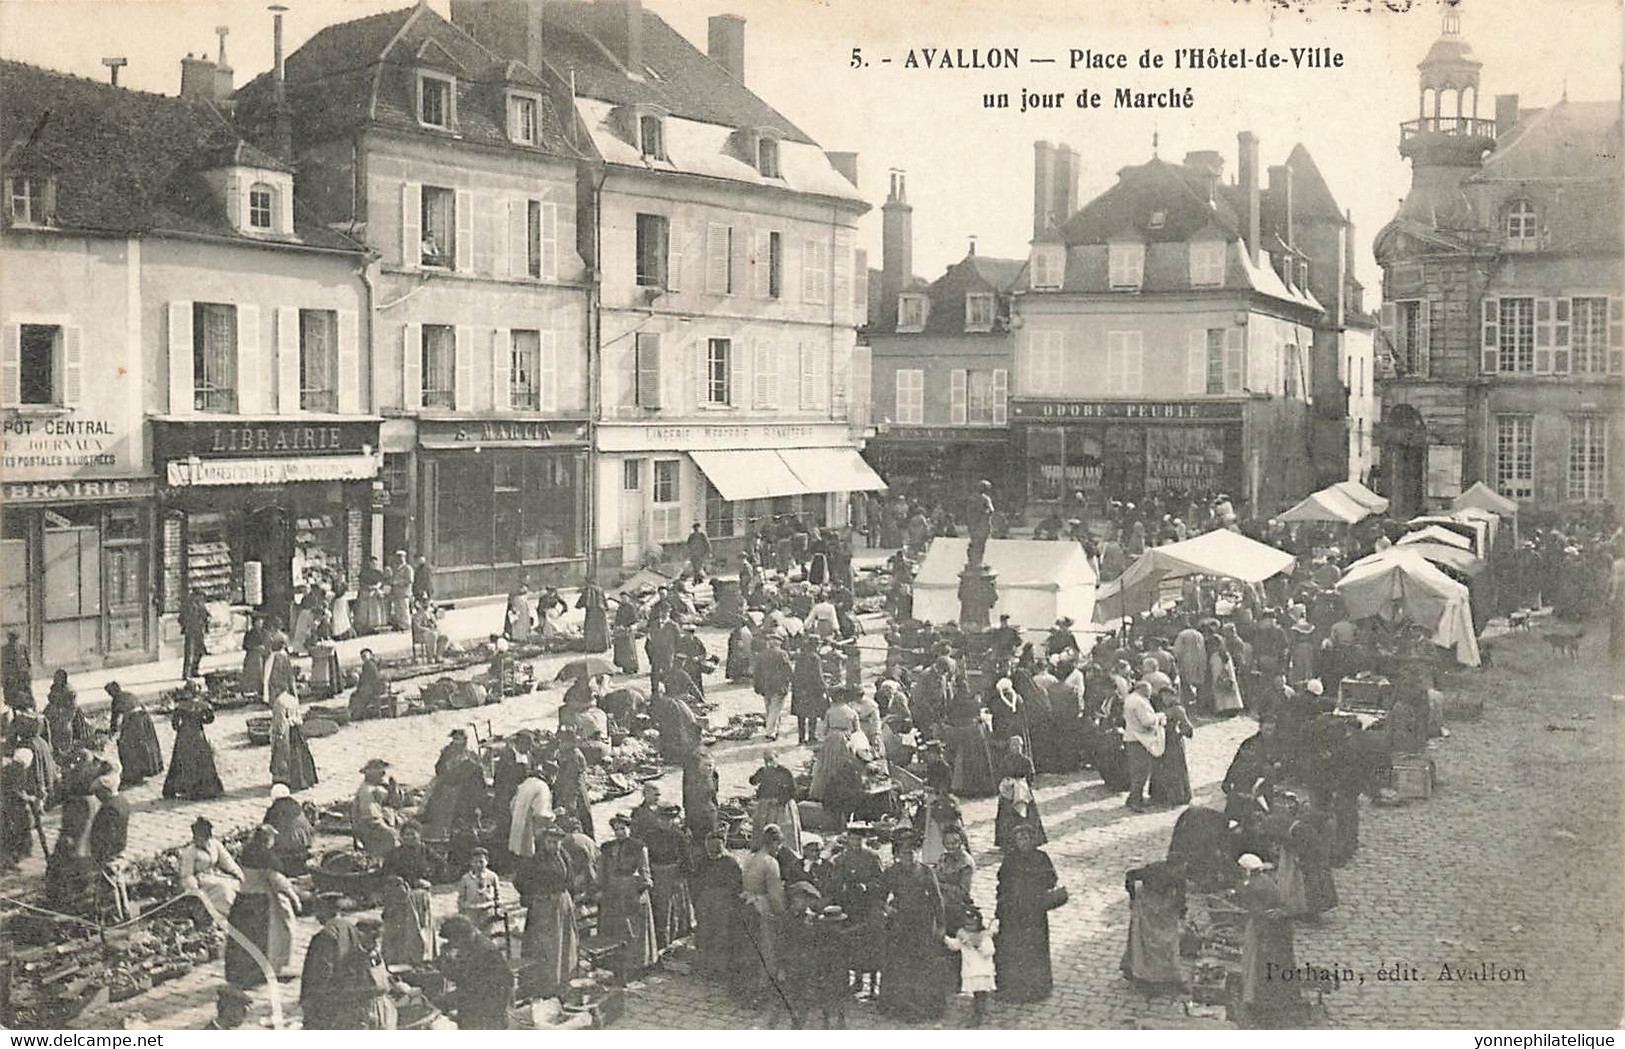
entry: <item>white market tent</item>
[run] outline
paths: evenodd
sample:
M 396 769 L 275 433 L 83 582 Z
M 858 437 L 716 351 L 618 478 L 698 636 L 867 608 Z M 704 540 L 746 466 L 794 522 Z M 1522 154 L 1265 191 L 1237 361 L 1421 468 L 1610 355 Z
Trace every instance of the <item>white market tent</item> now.
M 1470 666 L 1479 666 L 1480 657 L 1472 619 L 1468 587 L 1450 578 L 1421 554 L 1398 546 L 1355 562 L 1335 587 L 1350 617 L 1358 619 L 1376 615 L 1391 621 L 1403 614 L 1408 620 L 1433 631 L 1432 641 L 1436 646 L 1453 649 L 1458 663 Z
M 1290 509 L 1278 515 L 1277 520 L 1284 523 L 1320 523 L 1353 524 L 1371 515 L 1373 510 L 1333 487 L 1312 493 Z
M 1478 481 L 1452 500 L 1452 509 L 1459 510 L 1474 508 L 1487 510 L 1502 516 L 1515 516 L 1519 509 L 1517 502 L 1501 495 L 1482 481 Z
M 1430 524 L 1416 531 L 1408 533 L 1401 537 L 1396 545 L 1405 545 L 1419 543 L 1440 543 L 1472 553 L 1473 541 L 1460 533 L 1434 524 Z
M 1342 481 L 1329 486 L 1330 490 L 1338 491 L 1356 503 L 1367 508 L 1372 514 L 1382 514 L 1388 510 L 1390 503 L 1388 499 L 1377 494 L 1357 481 Z
M 1120 578 L 1101 587 L 1096 596 L 1095 617 L 1097 622 L 1112 623 L 1126 616 L 1150 610 L 1156 602 L 1163 582 L 1195 575 L 1230 578 L 1254 585 L 1291 569 L 1297 563 L 1292 555 L 1227 529 L 1216 529 L 1188 540 L 1150 548 L 1132 563 Z
M 985 563 L 997 573 L 995 583 L 999 599 L 992 610 L 993 617 L 1007 613 L 1016 627 L 1031 629 L 1045 628 L 1064 615 L 1081 624 L 1092 621 L 1097 579 L 1080 544 L 1071 541 L 1013 540 L 989 539 L 984 556 Z M 963 538 L 938 538 L 933 541 L 912 586 L 914 618 L 938 624 L 956 622 L 959 615 L 959 575 L 966 565 L 969 541 Z
M 1410 531 L 1420 531 L 1432 525 L 1471 539 L 1473 553 L 1481 557 L 1489 557 L 1493 531 L 1490 521 L 1482 518 L 1473 511 L 1463 511 L 1449 514 L 1422 515 L 1412 519 L 1404 526 Z

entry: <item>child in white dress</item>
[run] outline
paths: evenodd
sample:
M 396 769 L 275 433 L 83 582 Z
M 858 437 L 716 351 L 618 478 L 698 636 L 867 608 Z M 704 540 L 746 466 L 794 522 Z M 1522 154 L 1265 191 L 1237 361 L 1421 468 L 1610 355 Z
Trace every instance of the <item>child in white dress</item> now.
M 979 1028 L 985 1019 L 987 999 L 995 989 L 994 936 L 997 931 L 997 921 L 985 924 L 981 914 L 976 908 L 969 908 L 964 924 L 955 936 L 943 938 L 947 949 L 959 952 L 961 960 L 961 993 L 970 993 L 973 997 L 973 1009 L 970 1026 Z

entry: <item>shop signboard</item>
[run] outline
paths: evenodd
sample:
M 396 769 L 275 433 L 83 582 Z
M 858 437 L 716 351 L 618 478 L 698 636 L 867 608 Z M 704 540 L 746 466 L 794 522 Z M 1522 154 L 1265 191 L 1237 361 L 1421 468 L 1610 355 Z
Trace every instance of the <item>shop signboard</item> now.
M 167 462 L 166 467 L 166 483 L 172 487 L 238 485 L 263 485 L 323 481 L 368 480 L 377 476 L 379 465 L 378 457 L 370 455 L 294 459 L 207 460 L 198 458 Z
M 33 414 L 7 410 L 0 418 L 0 473 L 9 481 L 28 481 L 105 476 L 110 474 L 139 472 L 134 443 L 117 420 L 111 417 L 97 417 L 81 411 L 54 411 L 49 414 Z
M 8 505 L 97 501 L 137 500 L 151 497 L 156 492 L 156 478 L 99 479 L 5 483 L 3 487 L 4 500 Z
M 1216 401 L 1093 401 L 1019 400 L 1012 401 L 1011 417 L 1030 422 L 1045 422 L 1075 420 L 1118 419 L 1146 421 L 1186 421 L 1241 420 L 1243 416 L 1243 403 L 1234 400 Z
M 226 418 L 218 420 L 154 421 L 154 453 L 159 462 L 191 459 L 253 459 L 328 456 L 368 456 L 379 446 L 379 420 L 303 420 L 295 418 L 283 421 Z
M 585 424 L 508 419 L 418 420 L 418 435 L 421 446 L 434 450 L 470 449 L 488 447 L 533 447 L 582 441 L 585 436 Z
M 1005 442 L 1009 437 L 1008 427 L 930 426 L 898 426 L 894 425 L 877 434 L 874 440 L 878 443 L 889 442 L 943 444 L 960 443 L 981 443 L 996 444 Z
M 605 425 L 598 429 L 599 450 L 611 452 L 710 449 L 769 449 L 811 447 L 852 447 L 852 442 L 845 424 L 675 424 L 674 425 Z

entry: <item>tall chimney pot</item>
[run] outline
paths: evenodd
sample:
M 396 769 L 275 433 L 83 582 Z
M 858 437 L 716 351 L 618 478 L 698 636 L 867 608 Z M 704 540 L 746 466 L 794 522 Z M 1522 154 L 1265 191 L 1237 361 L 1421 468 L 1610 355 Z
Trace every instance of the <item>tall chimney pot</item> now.
M 1515 94 L 1500 94 L 1495 97 L 1495 130 L 1498 138 L 1506 136 L 1517 123 L 1519 115 L 1519 96 Z
M 894 169 L 890 174 L 888 198 L 882 208 L 882 259 L 881 302 L 886 309 L 895 309 L 897 297 L 905 284 L 912 280 L 912 209 L 906 199 L 906 172 Z
M 1063 143 L 1056 146 L 1052 156 L 1054 161 L 1051 211 L 1053 224 L 1064 223 L 1077 209 L 1077 197 L 1079 174 L 1077 164 L 1077 153 L 1068 145 Z
M 1047 141 L 1040 140 L 1034 142 L 1035 167 L 1033 205 L 1033 235 L 1035 239 L 1041 236 L 1057 221 L 1053 213 L 1055 169 L 1055 148 Z
M 708 18 L 708 55 L 720 65 L 737 81 L 744 84 L 744 38 L 745 18 L 735 14 L 719 14 Z
M 1260 242 L 1260 189 L 1258 179 L 1258 141 L 1256 135 L 1249 131 L 1238 132 L 1238 181 L 1241 192 L 1243 212 L 1242 220 L 1244 244 L 1253 265 L 1258 265 Z
M 275 113 L 274 118 L 274 132 L 275 146 L 279 155 L 285 159 L 291 160 L 293 155 L 291 116 L 286 98 L 284 48 L 283 43 L 283 14 L 289 9 L 281 4 L 271 4 L 267 9 L 273 13 L 273 80 Z

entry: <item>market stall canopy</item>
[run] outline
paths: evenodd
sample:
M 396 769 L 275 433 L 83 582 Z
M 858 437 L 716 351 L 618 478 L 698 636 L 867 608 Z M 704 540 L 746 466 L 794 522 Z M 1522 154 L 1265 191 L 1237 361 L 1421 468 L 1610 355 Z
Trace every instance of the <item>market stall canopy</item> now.
M 1424 515 L 1414 518 L 1406 524 L 1407 532 L 1424 530 L 1427 526 L 1433 525 L 1465 537 L 1471 541 L 1473 552 L 1483 557 L 1489 557 L 1492 532 L 1489 522 L 1476 517 L 1466 516 L 1463 512 L 1450 514 Z
M 1276 518 L 1283 523 L 1330 523 L 1353 524 L 1371 515 L 1373 511 L 1335 488 L 1328 488 L 1313 493 Z
M 1459 532 L 1451 530 L 1436 524 L 1430 524 L 1418 530 L 1404 534 L 1396 545 L 1404 545 L 1420 543 L 1444 544 L 1471 554 L 1472 540 Z
M 995 571 L 998 600 L 992 611 L 993 617 L 1007 613 L 1015 626 L 1031 629 L 1046 628 L 1063 615 L 1079 623 L 1090 623 L 1095 599 L 1096 577 L 1079 543 L 1068 541 L 1011 540 L 989 539 L 983 561 Z M 962 538 L 936 538 L 932 543 L 913 584 L 913 609 L 916 620 L 941 624 L 957 621 L 959 613 L 959 574 L 966 565 L 969 540 Z
M 781 459 L 811 493 L 851 492 L 858 491 L 884 491 L 888 486 L 862 458 L 858 451 L 851 448 L 795 448 L 779 450 L 777 454 Z
M 884 490 L 887 486 L 853 448 L 832 447 L 828 448 L 761 449 L 693 451 L 691 457 L 725 501 L 737 501 L 809 494 Z
M 1388 510 L 1390 503 L 1388 499 L 1377 494 L 1359 482 L 1351 481 L 1342 481 L 1331 485 L 1330 489 L 1341 493 L 1356 503 L 1367 508 L 1373 514 L 1382 514 Z
M 1468 588 L 1450 577 L 1417 552 L 1398 546 L 1355 562 L 1335 587 L 1350 617 L 1357 619 L 1375 616 L 1392 621 L 1402 616 L 1432 632 L 1432 644 L 1453 650 L 1458 664 L 1477 666 L 1480 660 L 1472 619 Z
M 1452 508 L 1458 510 L 1472 508 L 1484 509 L 1505 516 L 1515 516 L 1519 509 L 1517 502 L 1501 495 L 1482 481 L 1478 481 L 1452 500 Z
M 1120 578 L 1100 588 L 1096 597 L 1095 622 L 1107 623 L 1151 609 L 1164 582 L 1194 575 L 1230 578 L 1253 584 L 1290 570 L 1297 563 L 1292 555 L 1227 529 L 1217 529 L 1188 540 L 1150 548 L 1132 563 Z
M 1470 577 L 1475 577 L 1482 573 L 1487 566 L 1487 562 L 1464 547 L 1428 540 L 1413 541 L 1397 548 L 1419 554 L 1434 564 L 1450 569 Z

